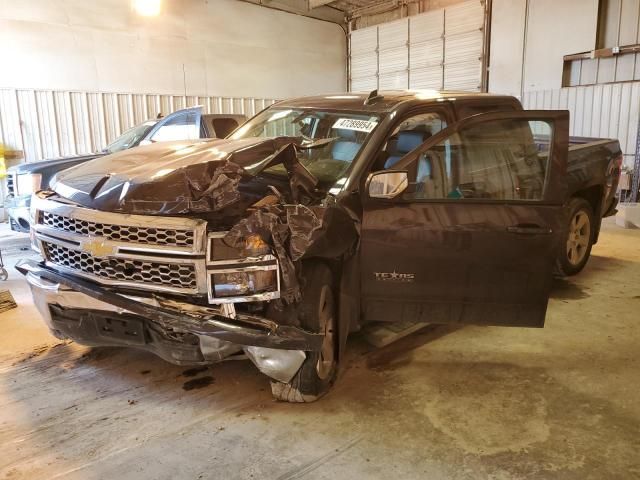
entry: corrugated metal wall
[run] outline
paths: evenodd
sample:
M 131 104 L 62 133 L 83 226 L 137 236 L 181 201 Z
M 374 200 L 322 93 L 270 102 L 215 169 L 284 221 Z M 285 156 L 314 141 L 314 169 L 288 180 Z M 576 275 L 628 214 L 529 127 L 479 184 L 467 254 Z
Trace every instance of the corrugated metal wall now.
M 32 90 L 0 89 L 0 141 L 11 149 L 23 151 L 27 162 L 32 162 L 44 159 L 95 152 L 100 150 L 126 130 L 143 121 L 155 118 L 160 112 L 164 115 L 189 106 L 202 105 L 206 113 L 225 113 L 244 114 L 249 117 L 276 101 L 274 99 L 168 95 Z
M 628 82 L 624 83 L 573 87 L 524 93 L 523 106 L 528 109 L 565 109 L 571 111 L 571 126 L 570 135 L 575 136 L 610 138 L 615 138 L 619 140 L 625 157 L 625 164 L 631 168 L 634 164 L 640 109 L 640 82 Z
M 640 80 L 640 54 L 620 54 L 612 57 L 574 60 L 565 65 L 565 78 L 563 78 L 563 84 L 569 86 L 589 85 L 630 81 L 635 80 Z

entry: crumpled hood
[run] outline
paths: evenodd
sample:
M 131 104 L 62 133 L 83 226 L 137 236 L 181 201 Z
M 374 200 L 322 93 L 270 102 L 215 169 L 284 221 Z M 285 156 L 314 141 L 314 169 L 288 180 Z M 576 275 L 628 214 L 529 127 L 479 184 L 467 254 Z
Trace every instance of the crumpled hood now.
M 200 141 L 165 142 L 136 148 L 105 156 L 59 173 L 52 185 L 52 189 L 61 196 L 86 207 L 104 211 L 131 213 L 172 215 L 221 211 L 227 206 L 241 201 L 242 184 L 247 184 L 260 170 L 260 165 L 265 165 L 265 159 L 272 158 L 294 141 L 290 138 L 265 139 L 260 137 L 236 140 L 221 139 Z M 265 193 L 260 192 L 258 199 Z

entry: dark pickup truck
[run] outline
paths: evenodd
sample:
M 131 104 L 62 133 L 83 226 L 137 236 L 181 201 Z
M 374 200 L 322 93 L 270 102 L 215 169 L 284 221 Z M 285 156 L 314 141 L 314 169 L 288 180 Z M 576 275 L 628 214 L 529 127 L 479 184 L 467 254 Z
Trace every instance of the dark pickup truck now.
M 621 155 L 617 140 L 580 139 L 570 145 L 568 111 L 524 111 L 516 98 L 495 95 L 440 92 L 373 92 L 369 94 L 345 94 L 302 98 L 279 102 L 257 115 L 224 140 L 158 144 L 110 155 L 62 172 L 51 188 L 34 196 L 33 240 L 45 261 L 26 261 L 17 268 L 27 276 L 35 302 L 54 335 L 84 344 L 131 346 L 151 351 L 177 365 L 208 364 L 243 353 L 271 380 L 273 396 L 286 401 L 311 402 L 327 391 L 335 379 L 349 333 L 375 322 L 418 322 L 543 327 L 554 270 L 569 275 L 582 269 L 598 236 L 602 216 L 614 213 Z
M 246 120 L 245 115 L 222 114 L 203 114 L 201 106 L 179 110 L 160 119 L 146 121 L 126 131 L 100 152 L 84 155 L 53 159 L 18 165 L 9 169 L 7 177 L 7 197 L 5 204 L 12 229 L 16 231 L 29 232 L 29 211 L 31 196 L 35 191 L 48 188 L 54 175 L 63 170 L 102 156 L 154 142 L 204 138 L 224 138 Z

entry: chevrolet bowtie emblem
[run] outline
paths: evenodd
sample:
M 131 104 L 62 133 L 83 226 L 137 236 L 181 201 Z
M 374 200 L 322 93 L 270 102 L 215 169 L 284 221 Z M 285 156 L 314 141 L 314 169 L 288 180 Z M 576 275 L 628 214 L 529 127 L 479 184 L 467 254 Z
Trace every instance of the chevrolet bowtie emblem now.
M 116 249 L 115 246 L 109 244 L 105 244 L 105 241 L 101 239 L 90 239 L 81 243 L 81 247 L 83 251 L 95 257 L 104 257 L 112 255 L 116 253 Z

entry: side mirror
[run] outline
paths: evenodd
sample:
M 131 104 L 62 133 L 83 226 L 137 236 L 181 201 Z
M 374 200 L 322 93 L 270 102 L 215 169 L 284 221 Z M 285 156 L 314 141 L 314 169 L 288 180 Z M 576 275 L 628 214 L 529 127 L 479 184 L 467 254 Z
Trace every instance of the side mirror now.
M 369 177 L 367 190 L 371 198 L 379 198 L 392 199 L 404 192 L 408 186 L 408 173 L 405 171 L 381 171 L 372 173 Z

